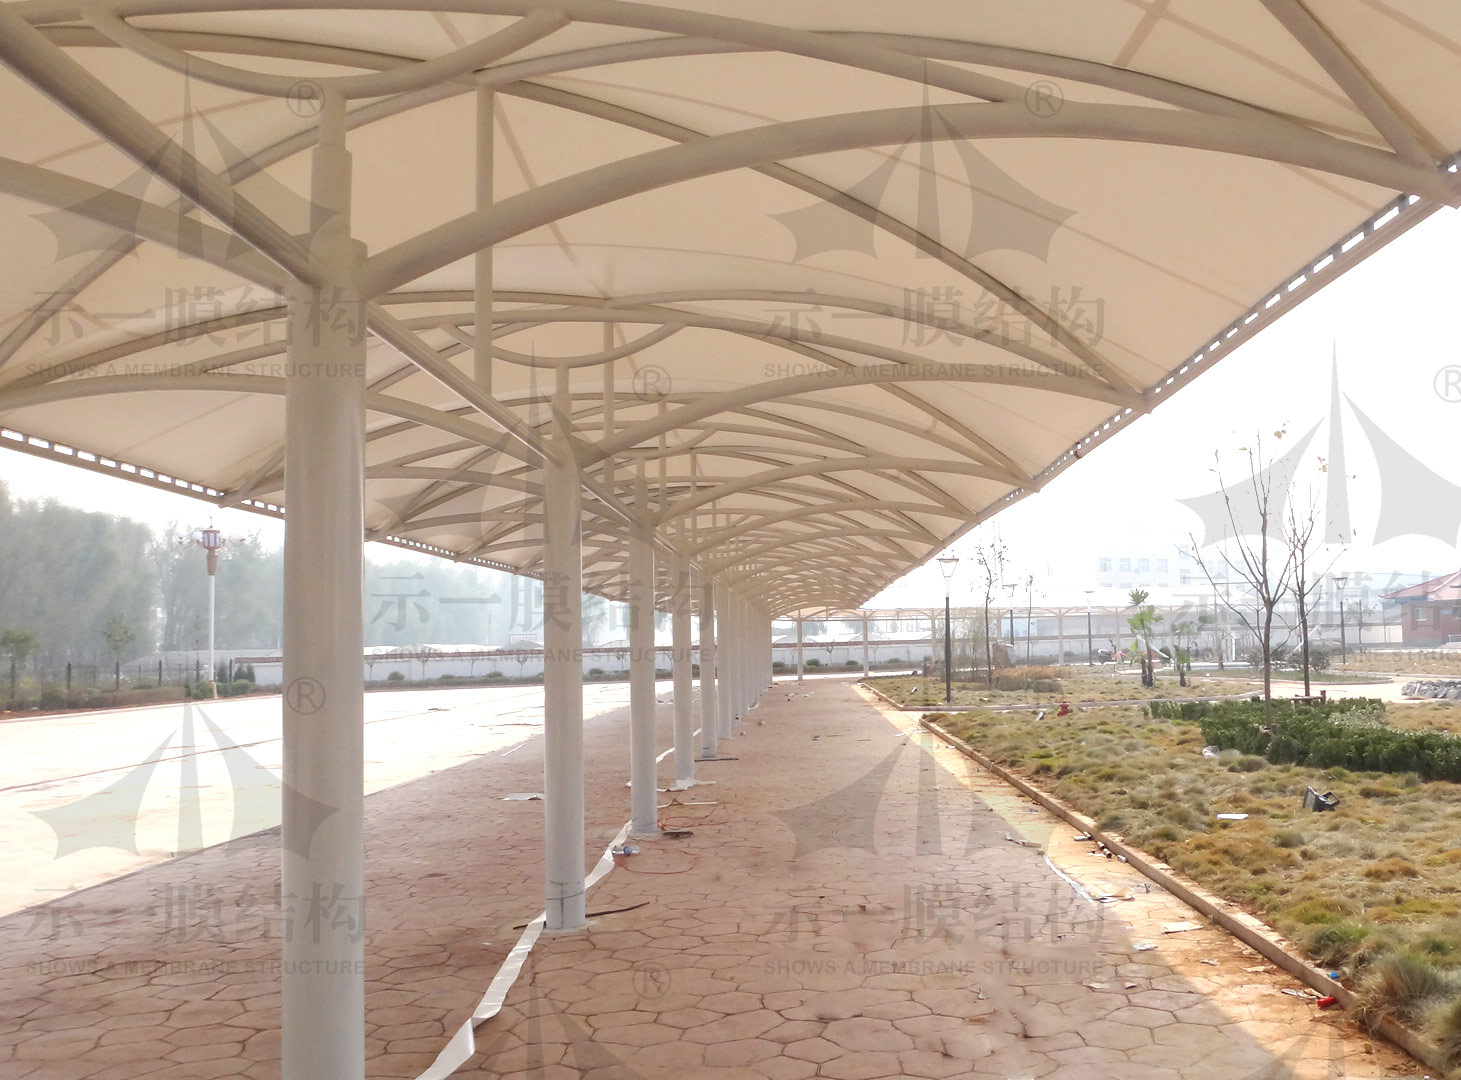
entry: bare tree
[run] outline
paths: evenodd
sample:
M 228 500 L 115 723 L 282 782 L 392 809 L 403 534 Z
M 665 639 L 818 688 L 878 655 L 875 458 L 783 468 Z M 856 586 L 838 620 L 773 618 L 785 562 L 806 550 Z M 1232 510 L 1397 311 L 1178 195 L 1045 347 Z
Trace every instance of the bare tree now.
M 1286 514 L 1284 537 L 1292 564 L 1292 575 L 1290 586 L 1295 602 L 1300 642 L 1305 697 L 1311 696 L 1311 680 L 1309 615 L 1312 609 L 1312 600 L 1324 581 L 1329 567 L 1312 576 L 1309 575 L 1309 566 L 1314 554 L 1316 528 L 1319 522 L 1317 503 L 1311 494 L 1302 507 L 1296 505 L 1296 500 L 1290 501 Z
M 1254 606 L 1252 613 L 1217 589 L 1218 584 L 1195 538 L 1190 536 L 1194 557 L 1223 603 L 1258 640 L 1261 654 L 1265 719 L 1272 718 L 1273 629 L 1275 610 L 1289 590 L 1295 568 L 1295 561 L 1282 541 L 1280 523 L 1276 518 L 1286 492 L 1274 490 L 1274 471 L 1264 467 L 1261 435 L 1252 446 L 1244 448 L 1249 474 L 1249 483 L 1233 490 L 1222 482 L 1220 454 L 1215 456 L 1218 479 L 1239 560 L 1235 561 L 1224 552 L 1224 569 L 1238 574 L 1252 591 Z M 1251 499 L 1248 508 L 1239 504 Z
M 991 689 L 994 684 L 993 634 L 989 631 L 992 602 L 996 589 L 1002 587 L 1006 568 L 1007 550 L 997 530 L 990 539 L 975 545 L 974 558 L 980 569 L 980 579 L 975 586 L 981 596 L 982 605 L 986 667 L 986 685 Z

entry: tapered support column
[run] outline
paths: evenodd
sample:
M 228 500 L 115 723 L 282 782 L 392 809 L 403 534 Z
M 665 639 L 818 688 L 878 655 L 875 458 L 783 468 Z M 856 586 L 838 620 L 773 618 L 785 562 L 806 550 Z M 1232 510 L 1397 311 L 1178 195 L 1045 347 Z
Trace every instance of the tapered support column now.
M 579 469 L 570 451 L 568 428 L 571 404 L 568 394 L 567 369 L 560 369 L 553 407 L 555 436 L 551 444 L 559 459 L 544 462 L 544 594 L 545 690 L 544 783 L 546 902 L 546 927 L 555 930 L 574 929 L 585 924 L 585 866 L 582 632 L 582 584 Z
M 635 525 L 629 535 L 629 617 L 631 729 L 630 734 L 631 834 L 642 835 L 658 834 L 655 734 L 654 563 L 651 526 Z
M 763 644 L 762 620 L 758 611 L 753 608 L 748 611 L 747 628 L 749 652 L 747 668 L 747 678 L 751 693 L 752 707 L 759 705 L 763 684 L 761 679 L 762 667 L 761 656 Z
M 704 577 L 701 584 L 699 629 L 700 651 L 700 718 L 702 757 L 716 757 L 719 740 L 717 676 L 717 648 L 714 601 L 716 591 L 712 579 Z
M 683 789 L 695 785 L 694 715 L 692 709 L 693 655 L 691 637 L 691 587 L 689 562 L 683 555 L 674 556 L 671 604 L 673 699 L 675 735 L 675 787 Z
M 749 605 L 743 602 L 738 607 L 738 618 L 741 662 L 739 672 L 739 682 L 743 703 L 743 716 L 756 706 L 757 700 L 757 688 L 754 683 L 756 666 L 755 657 L 757 645 L 753 637 L 755 622 L 754 614 Z
M 869 643 L 870 623 L 868 617 L 864 616 L 862 620 L 862 660 L 863 674 L 865 678 L 869 676 L 870 672 L 870 647 Z
M 733 614 L 734 607 L 729 588 L 717 589 L 715 606 L 717 630 L 717 686 L 719 697 L 718 717 L 720 738 L 724 740 L 731 737 L 737 711 L 735 664 L 736 643 L 735 622 Z
M 493 249 L 489 246 L 481 249 L 474 255 L 474 380 L 484 390 L 490 392 L 492 384 L 491 340 L 493 329 L 494 285 L 493 278 Z M 476 92 L 477 126 L 476 153 L 476 209 L 489 210 L 493 203 L 495 120 L 495 90 L 490 87 L 479 87 Z
M 803 621 L 799 616 L 796 620 L 796 669 L 797 679 L 799 683 L 804 681 L 804 658 Z
M 330 275 L 319 287 L 293 285 L 288 294 L 289 345 L 285 382 L 285 492 L 289 509 L 284 544 L 284 658 L 281 863 L 282 962 L 281 973 L 282 1074 L 286 1080 L 361 1080 L 364 1076 L 363 690 L 362 598 L 365 360 L 364 305 L 353 284 L 364 248 L 349 238 L 350 156 L 344 148 L 342 101 L 327 101 L 313 164 L 311 253 Z

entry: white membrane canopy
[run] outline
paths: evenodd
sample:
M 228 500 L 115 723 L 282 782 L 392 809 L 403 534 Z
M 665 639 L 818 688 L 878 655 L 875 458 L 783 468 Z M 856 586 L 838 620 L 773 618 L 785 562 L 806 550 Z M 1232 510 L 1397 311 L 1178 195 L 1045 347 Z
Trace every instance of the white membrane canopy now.
M 324 94 L 344 96 L 365 304 L 319 304 L 321 319 L 351 320 L 368 339 L 367 536 L 530 575 L 542 567 L 541 462 L 555 387 L 565 378 L 584 490 L 586 586 L 623 596 L 626 520 L 653 520 L 657 538 L 775 613 L 857 605 L 1156 405 L 1316 288 L 1458 195 L 1450 156 L 1461 146 L 1461 7 L 1452 0 L 995 0 L 685 3 L 333 0 L 31 0 L 0 5 L 0 424 L 1 444 L 270 514 L 283 510 L 285 284 L 311 278 L 309 162 Z

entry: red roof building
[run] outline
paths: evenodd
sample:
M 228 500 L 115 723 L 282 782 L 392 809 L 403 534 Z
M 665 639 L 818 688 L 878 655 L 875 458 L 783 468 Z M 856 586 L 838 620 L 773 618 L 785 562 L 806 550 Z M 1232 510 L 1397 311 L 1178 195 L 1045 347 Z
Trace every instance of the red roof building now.
M 1461 639 L 1461 570 L 1386 594 L 1384 599 L 1396 602 L 1401 608 L 1402 643 L 1406 645 L 1437 646 Z

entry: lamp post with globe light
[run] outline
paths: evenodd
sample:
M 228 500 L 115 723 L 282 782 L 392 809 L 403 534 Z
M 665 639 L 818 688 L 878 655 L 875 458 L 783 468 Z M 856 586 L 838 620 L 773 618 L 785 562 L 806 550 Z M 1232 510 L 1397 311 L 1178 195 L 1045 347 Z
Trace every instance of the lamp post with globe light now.
M 208 576 L 208 678 L 206 682 L 209 697 L 216 697 L 215 636 L 216 614 L 216 574 L 220 550 L 227 543 L 220 531 L 210 523 L 208 527 L 194 530 L 186 536 L 177 538 L 179 543 L 195 545 L 205 550 Z
M 945 584 L 944 656 L 946 691 L 946 704 L 952 704 L 952 649 L 951 626 L 951 583 L 959 560 L 956 555 L 946 554 L 937 559 Z

